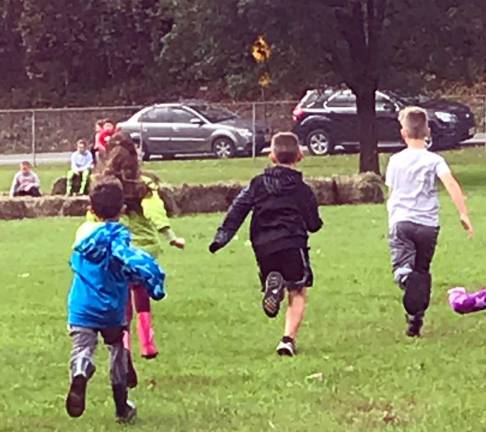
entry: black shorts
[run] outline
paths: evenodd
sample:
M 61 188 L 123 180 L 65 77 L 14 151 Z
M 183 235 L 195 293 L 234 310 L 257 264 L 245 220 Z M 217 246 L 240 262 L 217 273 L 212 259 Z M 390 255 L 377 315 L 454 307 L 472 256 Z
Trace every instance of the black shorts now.
M 273 271 L 279 272 L 283 277 L 286 282 L 286 288 L 290 290 L 297 289 L 301 289 L 305 287 L 311 287 L 313 284 L 313 274 L 310 263 L 309 254 L 309 249 L 287 249 L 273 254 L 262 257 L 257 257 L 257 261 L 260 271 L 260 278 L 264 289 L 266 279 L 269 273 Z

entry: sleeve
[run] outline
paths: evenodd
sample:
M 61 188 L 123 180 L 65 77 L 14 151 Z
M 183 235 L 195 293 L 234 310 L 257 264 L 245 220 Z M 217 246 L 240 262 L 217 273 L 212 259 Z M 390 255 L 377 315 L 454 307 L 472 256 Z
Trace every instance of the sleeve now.
M 170 228 L 170 223 L 167 214 L 164 202 L 163 201 L 158 194 L 157 190 L 151 189 L 151 195 L 142 200 L 142 203 L 141 203 L 143 211 L 145 217 L 153 223 L 156 227 L 159 232 L 165 229 Z
M 18 185 L 18 173 L 14 176 L 10 190 L 10 197 L 13 197 L 17 189 Z
M 122 266 L 122 273 L 127 280 L 132 283 L 137 283 L 143 285 L 152 299 L 157 300 L 161 300 L 166 297 L 165 286 L 165 273 L 159 266 L 154 258 L 149 254 L 141 250 L 128 245 L 128 241 L 124 242 L 119 241 L 113 245 L 112 253 L 114 258 L 120 261 Z
M 243 189 L 235 199 L 232 204 L 222 224 L 218 229 L 212 244 L 210 246 L 210 251 L 213 253 L 227 245 L 236 233 L 246 218 L 248 214 L 254 207 L 254 201 L 252 189 L 252 184 Z
M 444 175 L 452 173 L 451 172 L 451 170 L 444 158 L 441 157 L 440 156 L 435 168 L 435 172 L 437 177 L 440 177 Z
M 319 212 L 317 200 L 315 195 L 311 188 L 307 185 L 307 196 L 305 201 L 304 216 L 305 221 L 307 230 L 312 233 L 318 232 L 322 227 L 324 223 L 320 217 Z

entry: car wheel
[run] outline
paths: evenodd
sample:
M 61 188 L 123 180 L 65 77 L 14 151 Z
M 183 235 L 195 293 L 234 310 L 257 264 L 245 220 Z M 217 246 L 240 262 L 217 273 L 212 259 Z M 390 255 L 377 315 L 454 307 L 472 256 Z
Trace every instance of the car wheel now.
M 151 156 L 150 152 L 149 152 L 146 144 L 144 143 L 143 142 L 140 148 L 140 157 L 142 161 L 150 161 Z
M 231 139 L 225 137 L 221 137 L 216 139 L 213 144 L 213 151 L 216 157 L 220 159 L 225 159 L 233 157 L 235 154 L 235 145 Z
M 312 155 L 322 156 L 330 154 L 333 152 L 334 147 L 329 133 L 323 129 L 316 129 L 308 134 L 307 139 L 307 144 L 309 151 Z

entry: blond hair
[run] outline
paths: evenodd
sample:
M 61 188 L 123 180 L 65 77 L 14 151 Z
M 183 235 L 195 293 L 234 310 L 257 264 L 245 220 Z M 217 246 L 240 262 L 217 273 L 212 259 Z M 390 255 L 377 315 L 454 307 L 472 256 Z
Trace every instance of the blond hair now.
M 419 107 L 414 106 L 410 106 L 400 111 L 399 116 L 399 121 L 408 138 L 413 139 L 426 139 L 430 134 L 428 123 L 428 117 L 427 112 L 423 109 Z
M 298 138 L 294 133 L 290 132 L 279 132 L 272 137 L 271 147 L 273 155 L 278 163 L 285 164 L 293 164 L 297 162 L 301 159 L 300 152 L 299 142 Z

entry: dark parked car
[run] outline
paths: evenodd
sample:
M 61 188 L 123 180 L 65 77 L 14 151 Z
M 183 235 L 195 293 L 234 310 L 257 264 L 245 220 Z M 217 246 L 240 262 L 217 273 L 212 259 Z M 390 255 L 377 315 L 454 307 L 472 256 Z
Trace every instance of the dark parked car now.
M 224 108 L 214 107 L 202 102 L 182 103 L 159 104 L 143 108 L 126 121 L 118 124 L 119 129 L 130 134 L 133 139 L 140 143 L 143 160 L 149 160 L 151 156 L 156 155 L 168 157 L 185 154 L 211 153 L 220 158 L 229 158 L 239 154 L 251 154 L 253 143 L 253 129 L 252 122 L 240 118 L 234 113 Z M 266 146 L 269 137 L 263 127 L 257 126 L 255 137 L 257 155 Z
M 323 155 L 332 153 L 336 146 L 359 148 L 359 122 L 357 114 L 356 97 L 350 90 L 332 91 L 323 92 L 316 90 L 310 90 L 293 111 L 293 118 L 295 125 L 293 130 L 313 155 Z M 376 95 L 376 124 L 379 148 L 403 146 L 398 119 L 398 113 L 404 107 L 410 105 L 419 105 L 428 111 L 431 136 L 429 147 L 433 150 L 454 147 L 459 143 L 472 137 L 475 133 L 475 122 L 474 115 L 468 107 L 460 103 L 444 100 L 430 100 L 400 96 L 393 92 L 379 91 Z

